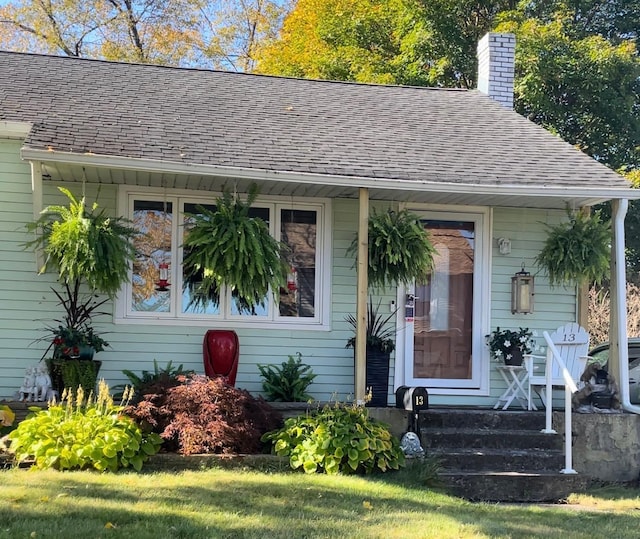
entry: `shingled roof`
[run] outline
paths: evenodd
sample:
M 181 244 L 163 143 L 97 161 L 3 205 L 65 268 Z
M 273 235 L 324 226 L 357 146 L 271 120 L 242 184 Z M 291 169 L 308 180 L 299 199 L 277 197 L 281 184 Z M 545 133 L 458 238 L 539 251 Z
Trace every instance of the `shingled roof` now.
M 0 120 L 32 122 L 24 149 L 124 157 L 157 162 L 221 166 L 320 175 L 470 185 L 516 186 L 579 186 L 628 190 L 627 180 L 516 113 L 501 106 L 478 91 L 375 85 L 297 79 L 6 52 L 0 52 Z

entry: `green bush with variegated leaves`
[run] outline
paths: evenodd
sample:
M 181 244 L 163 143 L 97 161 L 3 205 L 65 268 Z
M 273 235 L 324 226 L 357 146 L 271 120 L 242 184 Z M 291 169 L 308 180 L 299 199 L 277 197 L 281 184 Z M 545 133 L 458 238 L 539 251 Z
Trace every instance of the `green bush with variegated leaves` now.
M 303 416 L 287 419 L 283 428 L 264 435 L 262 439 L 273 444 L 272 450 L 278 455 L 289 457 L 290 466 L 294 469 L 302 468 L 306 473 L 346 474 L 384 472 L 398 469 L 404 465 L 405 459 L 398 440 L 391 434 L 386 425 L 368 416 L 366 407 L 353 405 L 347 406 L 337 404 L 332 406 L 328 406 Z
M 100 381 L 98 395 L 85 398 L 81 387 L 76 394 L 64 395 L 61 403 L 51 403 L 46 410 L 35 410 L 9 434 L 9 452 L 14 454 L 16 463 L 34 460 L 35 467 L 43 469 L 52 468 L 60 470 L 93 469 L 101 471 L 115 471 L 125 466 L 140 471 L 145 461 L 159 450 L 162 440 L 156 433 L 144 433 L 133 419 L 123 414 L 123 405 L 115 405 L 105 382 Z

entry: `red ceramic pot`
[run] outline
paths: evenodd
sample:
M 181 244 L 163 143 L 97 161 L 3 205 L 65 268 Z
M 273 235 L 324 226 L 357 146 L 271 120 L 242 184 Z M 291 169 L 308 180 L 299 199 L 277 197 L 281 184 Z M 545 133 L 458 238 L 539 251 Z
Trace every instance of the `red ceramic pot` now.
M 219 376 L 225 377 L 229 385 L 235 385 L 238 366 L 239 354 L 239 340 L 235 331 L 229 330 L 208 330 L 204 336 L 203 349 L 203 355 L 205 374 L 211 378 Z

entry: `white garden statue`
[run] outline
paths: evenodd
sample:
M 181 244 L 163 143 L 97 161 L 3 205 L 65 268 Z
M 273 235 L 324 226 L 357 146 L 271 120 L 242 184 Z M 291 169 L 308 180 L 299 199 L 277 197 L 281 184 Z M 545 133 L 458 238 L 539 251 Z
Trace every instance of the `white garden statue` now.
M 25 374 L 22 385 L 18 391 L 18 397 L 20 401 L 24 402 L 33 400 L 35 390 L 36 380 L 35 367 L 29 367 L 25 370 Z
M 48 401 L 52 396 L 51 379 L 46 365 L 42 363 L 35 369 L 35 385 L 34 400 L 41 401 Z
M 49 375 L 48 370 L 45 364 L 41 364 L 35 367 L 28 367 L 25 371 L 25 375 L 22 386 L 18 389 L 18 400 L 25 402 L 47 401 L 56 395 L 51 386 L 51 379 Z

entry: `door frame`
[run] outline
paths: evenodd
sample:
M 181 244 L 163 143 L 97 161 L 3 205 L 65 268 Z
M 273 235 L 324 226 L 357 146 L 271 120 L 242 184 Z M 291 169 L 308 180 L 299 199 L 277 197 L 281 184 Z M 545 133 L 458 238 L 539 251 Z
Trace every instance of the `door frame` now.
M 471 395 L 484 396 L 489 395 L 489 356 L 484 337 L 488 331 L 490 316 L 490 294 L 492 258 L 492 241 L 491 236 L 493 212 L 490 207 L 430 205 L 406 205 L 405 207 L 418 215 L 421 219 L 430 220 L 471 221 L 476 222 L 476 232 L 474 256 L 474 295 L 472 335 L 472 348 L 474 375 L 467 387 L 452 387 L 435 384 L 425 385 L 430 379 L 414 379 L 410 376 L 413 358 L 408 358 L 406 341 L 408 338 L 404 307 L 407 293 L 412 292 L 412 287 L 401 285 L 397 287 L 397 304 L 400 308 L 396 317 L 397 333 L 396 354 L 394 378 L 394 390 L 403 385 L 422 385 L 428 388 L 430 393 L 436 395 Z M 410 324 L 411 332 L 414 324 Z

